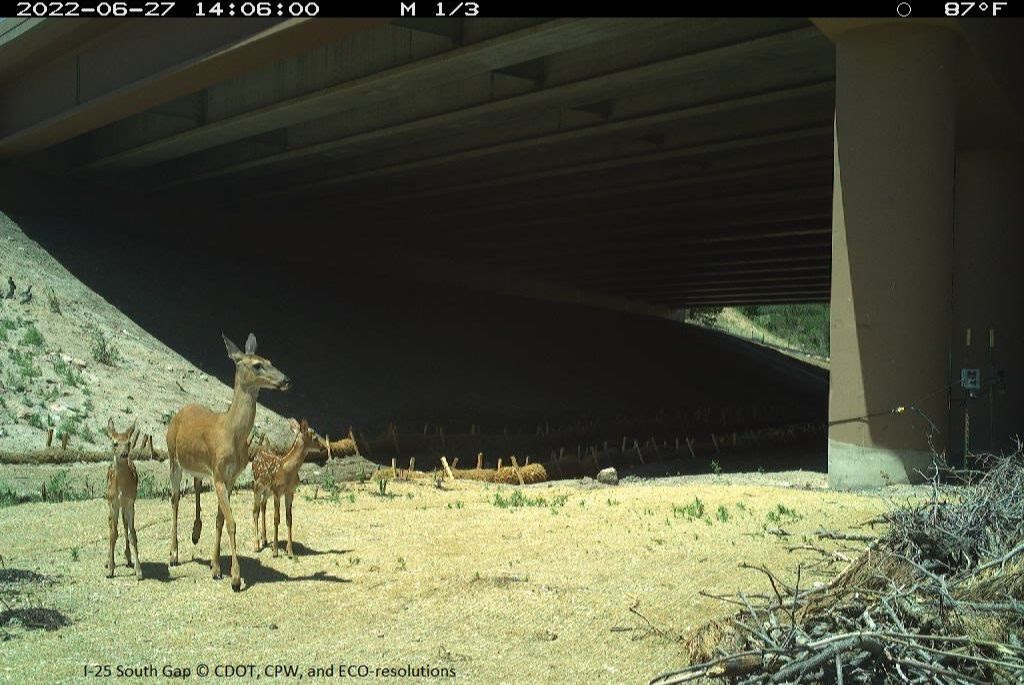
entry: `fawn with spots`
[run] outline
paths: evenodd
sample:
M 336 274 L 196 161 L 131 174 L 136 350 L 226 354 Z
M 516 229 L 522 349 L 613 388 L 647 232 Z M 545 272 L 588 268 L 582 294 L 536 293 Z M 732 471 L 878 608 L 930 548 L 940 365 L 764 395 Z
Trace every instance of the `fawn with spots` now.
M 114 551 L 118 535 L 118 522 L 119 516 L 124 524 L 126 562 L 128 566 L 134 565 L 135 574 L 138 580 L 142 579 L 141 563 L 139 558 L 137 538 L 134 519 L 134 506 L 138 489 L 138 476 L 136 468 L 129 455 L 139 436 L 134 422 L 127 432 L 116 432 L 112 418 L 108 422 L 106 433 L 112 442 L 113 462 L 108 469 L 106 497 L 109 507 L 109 541 L 107 571 L 107 577 L 114 577 Z
M 299 482 L 299 470 L 307 455 L 322 450 L 323 442 L 309 426 L 304 418 L 300 424 L 293 418 L 290 423 L 297 436 L 290 450 L 281 456 L 262 449 L 258 450 L 252 462 L 254 498 L 253 516 L 256 539 L 255 551 L 259 552 L 267 543 L 266 522 L 266 503 L 272 494 L 274 501 L 274 519 L 273 556 L 277 556 L 280 515 L 280 497 L 284 496 L 287 527 L 287 555 L 293 558 L 292 532 L 292 505 L 295 490 Z M 262 516 L 262 531 L 258 523 Z

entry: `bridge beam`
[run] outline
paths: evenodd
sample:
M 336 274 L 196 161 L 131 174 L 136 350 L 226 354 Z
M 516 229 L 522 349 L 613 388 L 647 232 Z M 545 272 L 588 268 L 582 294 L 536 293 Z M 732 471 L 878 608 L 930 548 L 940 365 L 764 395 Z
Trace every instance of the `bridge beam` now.
M 0 86 L 0 157 L 9 157 L 40 150 L 85 132 L 177 98 L 246 71 L 307 50 L 312 46 L 385 21 L 381 19 L 220 19 L 216 21 L 197 19 L 175 19 L 175 31 L 168 31 L 166 22 L 133 18 L 120 23 L 101 40 L 68 46 L 58 57 Z

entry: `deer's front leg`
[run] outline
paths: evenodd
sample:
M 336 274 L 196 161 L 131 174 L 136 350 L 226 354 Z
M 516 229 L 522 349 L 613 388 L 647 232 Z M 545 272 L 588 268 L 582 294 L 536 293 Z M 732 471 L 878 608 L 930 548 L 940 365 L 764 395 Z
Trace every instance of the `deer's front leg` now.
M 134 521 L 134 501 L 129 501 L 122 509 L 125 521 L 125 535 L 131 545 L 131 550 L 134 556 L 134 568 L 136 576 L 138 580 L 142 579 L 141 561 L 139 556 L 137 534 Z
M 127 566 L 132 566 L 132 551 L 130 545 L 131 541 L 129 533 L 130 528 L 129 526 L 128 513 L 126 507 L 122 503 L 121 510 L 121 516 L 125 533 L 125 550 L 124 552 Z
M 108 561 L 107 566 L 107 577 L 111 579 L 114 575 L 114 551 L 118 534 L 118 521 L 119 513 L 116 499 L 109 502 L 109 511 L 108 515 L 109 531 Z
M 285 509 L 287 528 L 288 529 L 287 536 L 287 553 L 290 558 L 294 559 L 292 539 L 292 506 L 294 493 L 285 493 Z
M 229 495 L 226 485 L 222 480 L 215 480 L 215 486 L 221 515 L 217 517 L 219 522 L 216 536 L 217 544 L 217 549 L 219 553 L 220 523 L 226 524 L 231 551 L 231 581 L 232 589 L 237 592 L 241 589 L 240 567 L 237 554 L 236 541 L 236 524 L 230 508 Z M 219 570 L 219 555 L 218 557 L 218 572 Z

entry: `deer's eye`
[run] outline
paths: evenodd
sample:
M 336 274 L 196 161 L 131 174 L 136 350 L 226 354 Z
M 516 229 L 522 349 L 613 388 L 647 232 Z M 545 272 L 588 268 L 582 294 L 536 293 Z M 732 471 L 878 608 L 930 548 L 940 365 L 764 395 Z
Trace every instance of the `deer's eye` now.
M 261 362 L 255 362 L 252 364 L 252 368 L 257 371 L 262 369 L 264 367 L 263 366 Z

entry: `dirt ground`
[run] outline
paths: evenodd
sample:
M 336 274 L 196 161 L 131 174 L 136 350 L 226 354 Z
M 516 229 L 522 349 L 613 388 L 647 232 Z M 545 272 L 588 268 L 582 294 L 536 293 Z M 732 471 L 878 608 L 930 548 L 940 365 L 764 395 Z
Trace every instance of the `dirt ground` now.
M 136 517 L 145 579 L 138 583 L 118 552 L 115 579 L 105 578 L 106 506 L 102 500 L 20 505 L 0 510 L 0 596 L 8 606 L 0 623 L 0 681 L 15 683 L 85 682 L 85 666 L 154 666 L 157 674 L 117 678 L 120 682 L 165 682 L 164 665 L 191 670 L 184 680 L 197 681 L 199 664 L 255 664 L 260 675 L 268 665 L 320 666 L 366 663 L 372 673 L 358 682 L 555 683 L 643 683 L 660 672 L 686 663 L 678 636 L 711 617 L 728 613 L 728 606 L 699 594 L 767 590 L 758 572 L 737 569 L 738 561 L 769 565 L 791 579 L 798 561 L 810 562 L 816 554 L 786 551 L 786 545 L 799 545 L 818 528 L 847 529 L 884 511 L 889 493 L 853 494 L 827 491 L 822 473 L 792 473 L 628 481 L 612 487 L 571 480 L 516 488 L 461 481 L 440 490 L 432 481 L 391 481 L 383 498 L 376 483 L 348 484 L 332 497 L 303 484 L 295 501 L 296 560 L 272 556 L 268 548 L 255 555 L 250 493 L 240 490 L 233 496 L 245 589 L 232 594 L 227 578 L 213 582 L 207 562 L 212 544 L 213 498 L 204 493 L 204 529 L 197 547 L 190 544 L 191 500 L 183 502 L 179 527 L 181 565 L 168 569 L 169 503 L 158 499 L 139 500 Z M 454 669 L 455 677 L 377 678 L 372 669 L 409 666 Z M 780 526 L 792 534 L 787 541 L 765 532 L 766 526 Z M 310 683 L 337 679 L 305 676 Z

